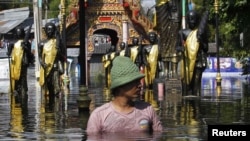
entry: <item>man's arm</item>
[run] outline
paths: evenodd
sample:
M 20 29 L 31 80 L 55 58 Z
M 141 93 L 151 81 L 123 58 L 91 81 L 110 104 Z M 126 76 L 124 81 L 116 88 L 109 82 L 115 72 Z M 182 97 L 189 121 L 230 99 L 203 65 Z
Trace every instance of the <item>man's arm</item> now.
M 162 131 L 163 129 L 162 123 L 159 118 L 159 117 L 156 112 L 152 106 L 152 104 L 149 109 L 151 112 L 149 113 L 152 113 L 152 130 L 155 131 Z
M 101 132 L 101 127 L 100 123 L 101 121 L 99 117 L 101 116 L 97 113 L 99 112 L 93 111 L 90 116 L 88 121 L 86 131 L 88 134 L 92 134 Z

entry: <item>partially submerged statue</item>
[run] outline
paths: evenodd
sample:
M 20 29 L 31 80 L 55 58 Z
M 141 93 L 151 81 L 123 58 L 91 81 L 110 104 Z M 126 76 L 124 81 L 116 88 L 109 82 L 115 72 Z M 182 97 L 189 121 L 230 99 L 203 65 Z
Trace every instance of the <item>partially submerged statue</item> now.
M 126 43 L 125 42 L 121 42 L 120 45 L 120 52 L 119 50 L 116 54 L 120 56 L 126 56 L 127 55 L 126 52 Z
M 115 46 L 111 46 L 111 47 L 107 54 L 106 54 L 102 56 L 102 60 L 105 70 L 105 80 L 106 80 L 105 82 L 106 88 L 110 88 L 111 83 L 110 72 L 112 65 L 112 61 L 115 57 L 117 53 L 116 54 L 116 50 Z
M 139 69 L 140 65 L 139 56 L 140 53 L 139 50 L 140 52 L 139 47 L 139 38 L 137 37 L 133 37 L 132 40 L 132 45 L 129 49 L 129 54 L 128 55 L 131 59 L 138 67 Z
M 159 66 L 158 63 L 159 59 L 158 61 L 159 56 L 158 41 L 157 34 L 153 31 L 151 32 L 149 32 L 148 36 L 150 44 L 143 47 L 143 54 L 141 54 L 145 57 L 142 57 L 147 59 L 143 59 L 144 68 L 145 76 L 145 86 L 150 89 L 153 88 L 153 83 L 155 78 L 157 77 L 158 73 Z
M 27 94 L 28 89 L 27 80 L 27 69 L 29 65 L 33 58 L 32 56 L 31 49 L 31 45 L 28 40 L 29 38 L 29 36 L 30 28 L 26 36 L 25 37 L 25 33 L 24 28 L 20 27 L 17 27 L 15 31 L 16 32 L 17 40 L 15 43 L 10 43 L 8 48 L 8 52 L 7 55 L 10 56 L 11 56 L 10 69 L 11 77 L 10 81 L 11 79 L 11 92 L 15 92 L 19 94 L 20 95 Z
M 39 45 L 39 61 L 41 66 L 40 69 L 40 77 L 39 82 L 42 87 L 43 85 L 44 91 L 45 89 L 45 94 L 49 93 L 49 98 L 50 102 L 53 102 L 54 97 L 60 93 L 61 89 L 61 82 L 60 77 L 63 73 L 64 72 L 62 64 L 65 61 L 65 57 L 62 50 L 61 41 L 55 25 L 54 23 L 46 23 L 45 27 L 45 31 L 47 38 L 40 42 Z
M 206 11 L 200 22 L 200 18 L 197 12 L 193 10 L 192 10 L 187 13 L 186 18 L 187 23 L 189 28 L 179 31 L 179 37 L 177 46 L 177 50 L 181 52 L 183 57 L 181 61 L 181 77 L 183 85 L 183 91 L 185 95 L 190 91 L 192 95 L 195 95 L 200 96 L 201 92 L 201 86 L 202 74 L 206 68 L 207 66 L 207 61 L 208 41 L 206 28 L 207 24 L 208 12 L 207 13 Z

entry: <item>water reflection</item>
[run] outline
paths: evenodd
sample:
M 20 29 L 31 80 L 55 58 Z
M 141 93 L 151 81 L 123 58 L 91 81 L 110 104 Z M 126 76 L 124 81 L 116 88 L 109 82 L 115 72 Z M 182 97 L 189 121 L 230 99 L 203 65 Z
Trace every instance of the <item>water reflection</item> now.
M 222 90 L 224 95 L 228 94 L 232 95 L 233 94 L 239 94 L 240 97 L 243 92 L 243 88 L 242 87 L 244 83 L 243 84 L 244 79 L 240 77 L 223 77 L 221 84 L 222 84 Z M 216 83 L 217 85 L 216 79 L 204 78 L 202 79 L 203 95 L 204 96 L 215 96 L 216 92 L 216 87 L 217 89 Z
M 28 122 L 27 117 L 28 113 L 27 106 L 27 94 L 22 97 L 18 96 L 20 95 L 15 95 L 13 94 L 9 97 L 11 97 L 11 110 L 10 115 L 11 113 L 10 120 L 10 132 L 9 136 L 10 136 L 14 138 L 22 138 L 22 134 L 21 133 L 25 131 L 27 128 L 27 124 Z
M 6 93 L 0 95 L 0 138 L 6 141 L 9 140 L 83 140 L 85 138 L 84 131 L 86 123 L 88 113 L 81 114 L 78 110 L 76 103 L 76 95 L 63 93 L 53 99 L 54 100 L 49 99 L 47 95 L 41 93 L 41 91 L 36 91 L 36 87 L 30 87 L 31 92 L 24 96 L 22 96 Z
M 98 140 L 100 139 L 112 141 L 123 140 L 147 140 L 145 141 L 153 140 L 158 141 L 162 140 L 167 141 L 196 141 L 207 140 L 207 125 L 214 124 L 250 124 L 250 103 L 249 84 L 235 78 L 233 79 L 228 79 L 226 84 L 231 87 L 222 87 L 222 92 L 220 96 L 217 96 L 215 90 L 210 87 L 214 87 L 214 79 L 209 80 L 205 80 L 202 82 L 208 82 L 203 89 L 202 97 L 183 97 L 178 93 L 173 94 L 169 93 L 165 93 L 164 97 L 158 97 L 158 94 L 153 92 L 152 90 L 145 90 L 141 95 L 140 99 L 151 103 L 159 115 L 163 123 L 164 131 L 160 134 L 131 133 L 113 134 L 103 134 L 96 136 L 86 136 L 85 132 L 87 121 L 89 117 L 89 111 L 79 111 L 77 103 L 77 99 L 79 95 L 78 83 L 77 79 L 71 80 L 69 93 L 63 93 L 58 97 L 55 98 L 53 104 L 51 104 L 44 94 L 43 95 L 34 81 L 29 86 L 29 93 L 21 99 L 18 96 L 7 93 L 0 93 L 0 138 L 5 141 L 10 140 L 74 140 L 78 141 L 85 140 Z M 88 91 L 89 97 L 91 98 L 90 111 L 104 103 L 109 102 L 112 98 L 110 91 L 101 87 L 90 87 Z

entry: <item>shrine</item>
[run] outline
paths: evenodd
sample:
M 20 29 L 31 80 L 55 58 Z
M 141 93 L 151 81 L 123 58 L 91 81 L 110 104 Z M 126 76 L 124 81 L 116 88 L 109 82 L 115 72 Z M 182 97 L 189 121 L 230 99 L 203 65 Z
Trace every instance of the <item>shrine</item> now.
M 89 82 L 91 85 L 90 79 L 93 80 L 95 76 L 99 74 L 103 66 L 101 61 L 101 57 L 112 47 L 110 46 L 115 46 L 118 51 L 120 50 L 119 45 L 121 42 L 125 42 L 128 46 L 132 44 L 132 38 L 141 36 L 145 37 L 142 42 L 144 44 L 148 44 L 147 36 L 148 30 L 153 30 L 153 22 L 148 19 L 147 17 L 140 13 L 141 9 L 140 1 L 135 1 L 127 0 L 123 1 L 117 0 L 98 0 L 86 1 L 84 6 L 85 10 L 85 25 L 80 25 L 79 18 L 79 8 L 78 1 L 76 0 L 71 2 L 71 13 L 66 19 L 66 41 L 68 49 L 80 47 L 80 40 L 85 40 L 85 46 L 87 50 L 87 59 L 88 65 Z M 80 39 L 80 33 L 79 26 L 85 26 L 85 39 Z
M 88 85 L 98 85 L 98 83 L 105 83 L 101 81 L 105 74 L 103 67 L 102 57 L 110 51 L 111 47 L 115 47 L 115 51 L 120 51 L 120 45 L 123 41 L 127 47 L 132 46 L 132 39 L 136 37 L 140 38 L 142 46 L 150 45 L 148 33 L 152 31 L 157 34 L 157 40 L 159 47 L 159 58 L 161 58 L 161 62 L 158 62 L 162 65 L 161 69 L 156 71 L 157 74 L 155 78 L 160 80 L 152 80 L 157 82 L 171 81 L 178 85 L 178 87 L 169 87 L 168 90 L 173 91 L 177 91 L 181 89 L 181 85 L 177 70 L 179 59 L 175 47 L 178 31 L 181 27 L 181 1 L 167 1 L 155 2 L 152 7 L 146 7 L 142 5 L 141 1 L 133 0 L 103 0 L 81 1 L 76 0 L 71 2 L 71 14 L 66 18 L 67 46 L 68 50 L 72 48 L 80 48 L 80 53 L 87 52 L 79 56 L 84 56 L 80 61 L 87 57 L 86 65 L 86 69 L 81 67 L 82 70 L 86 70 L 86 80 Z M 80 41 L 84 42 L 84 45 L 80 46 Z M 80 31 L 85 32 L 80 34 Z

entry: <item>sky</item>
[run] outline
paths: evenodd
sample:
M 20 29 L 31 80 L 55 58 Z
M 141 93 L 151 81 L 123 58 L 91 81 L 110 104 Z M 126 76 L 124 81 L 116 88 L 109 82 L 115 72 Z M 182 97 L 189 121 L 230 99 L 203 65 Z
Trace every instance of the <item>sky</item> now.
M 141 0 L 141 5 L 143 8 L 145 12 L 150 8 L 155 5 L 155 0 Z M 152 13 L 154 11 L 154 7 L 152 10 L 153 10 Z
M 141 5 L 146 8 L 150 8 L 151 7 L 154 5 L 155 5 L 155 0 L 141 0 Z

